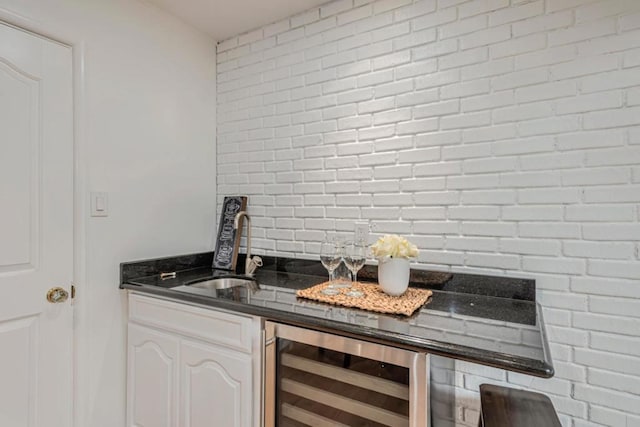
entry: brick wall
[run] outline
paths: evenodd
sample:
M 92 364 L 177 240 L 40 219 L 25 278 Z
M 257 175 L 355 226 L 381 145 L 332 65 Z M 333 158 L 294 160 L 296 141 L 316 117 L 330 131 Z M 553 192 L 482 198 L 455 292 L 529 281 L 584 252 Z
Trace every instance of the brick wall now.
M 552 380 L 544 380 L 456 362 L 455 382 L 456 398 L 465 409 L 455 415 L 458 425 L 475 425 L 479 382 L 505 382 L 542 391 L 552 397 L 565 426 L 640 425 L 640 81 L 640 1 L 634 0 L 436 0 L 341 0 L 222 42 L 218 47 L 218 195 L 248 194 L 256 252 L 314 258 L 327 231 L 352 232 L 356 220 L 370 220 L 375 233 L 405 234 L 422 249 L 418 263 L 423 268 L 536 277 L 557 373 Z

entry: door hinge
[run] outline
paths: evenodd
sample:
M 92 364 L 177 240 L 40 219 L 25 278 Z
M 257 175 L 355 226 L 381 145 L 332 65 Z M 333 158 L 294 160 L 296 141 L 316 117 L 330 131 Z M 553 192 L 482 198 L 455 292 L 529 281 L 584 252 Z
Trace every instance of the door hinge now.
M 74 285 L 72 283 L 71 288 L 71 298 L 74 299 L 76 294 L 76 290 Z

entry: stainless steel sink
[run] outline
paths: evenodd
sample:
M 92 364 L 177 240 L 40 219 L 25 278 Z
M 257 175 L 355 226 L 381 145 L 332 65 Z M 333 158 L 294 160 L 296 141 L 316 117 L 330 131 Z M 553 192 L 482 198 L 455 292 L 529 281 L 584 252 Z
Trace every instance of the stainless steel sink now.
M 260 289 L 258 284 L 253 278 L 234 276 L 226 277 L 212 278 L 188 282 L 183 285 L 171 288 L 172 290 L 191 294 L 217 298 L 222 298 L 239 301 L 249 299 L 250 295 L 256 292 Z
M 194 288 L 212 290 L 216 290 L 225 289 L 243 286 L 247 287 L 251 290 L 255 290 L 259 289 L 256 281 L 251 279 L 240 278 L 234 277 L 226 277 L 220 278 L 211 279 L 194 283 L 187 286 Z

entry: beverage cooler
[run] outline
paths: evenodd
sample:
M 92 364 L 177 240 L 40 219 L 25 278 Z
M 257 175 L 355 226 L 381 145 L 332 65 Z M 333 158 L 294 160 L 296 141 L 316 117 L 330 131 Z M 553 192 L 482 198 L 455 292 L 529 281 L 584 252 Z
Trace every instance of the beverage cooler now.
M 416 352 L 338 335 L 272 322 L 265 322 L 265 380 L 264 411 L 266 427 L 337 426 L 365 426 L 369 427 L 388 426 L 398 427 L 402 426 L 421 427 L 429 426 L 429 357 L 427 353 Z

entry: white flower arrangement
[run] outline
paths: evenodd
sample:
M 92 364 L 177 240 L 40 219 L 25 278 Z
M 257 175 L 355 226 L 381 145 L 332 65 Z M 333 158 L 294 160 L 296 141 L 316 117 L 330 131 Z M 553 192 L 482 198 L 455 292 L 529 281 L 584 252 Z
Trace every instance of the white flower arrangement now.
M 380 260 L 387 258 L 414 258 L 418 256 L 419 252 L 416 246 L 403 237 L 394 234 L 392 235 L 385 235 L 381 237 L 372 245 L 371 249 L 374 257 Z

